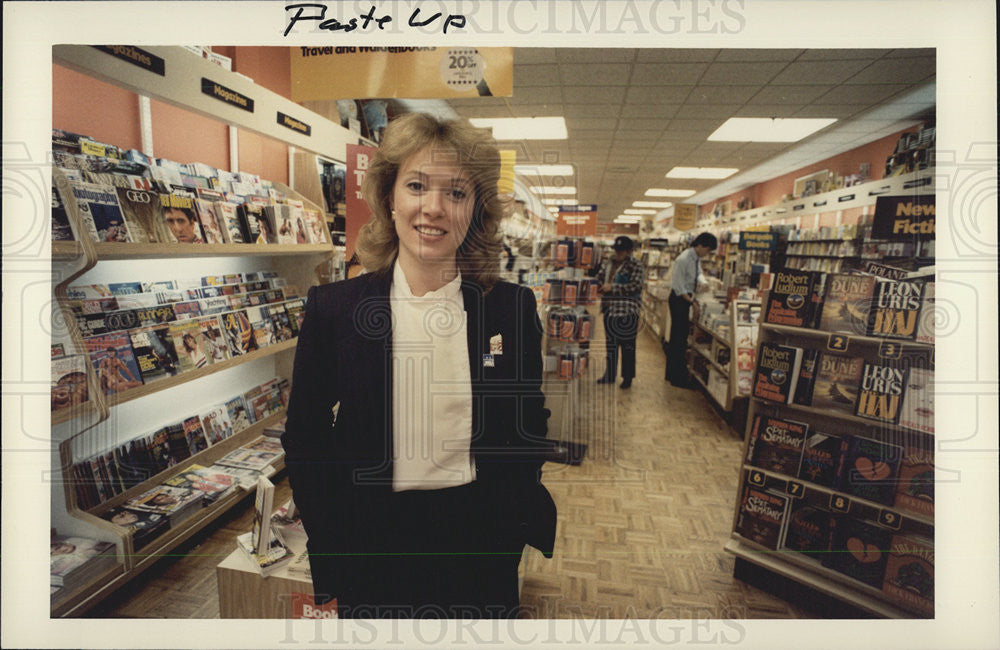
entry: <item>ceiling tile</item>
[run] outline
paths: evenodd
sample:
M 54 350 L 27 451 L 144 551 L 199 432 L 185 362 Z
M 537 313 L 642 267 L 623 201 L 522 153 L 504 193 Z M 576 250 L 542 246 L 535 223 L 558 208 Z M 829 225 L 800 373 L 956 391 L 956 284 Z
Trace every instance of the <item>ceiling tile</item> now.
M 763 104 L 750 103 L 737 109 L 732 115 L 734 117 L 757 117 L 786 118 L 795 115 L 795 111 L 799 109 L 798 104 Z
M 514 117 L 525 117 L 548 116 L 557 115 L 561 113 L 563 107 L 561 103 L 544 104 L 512 104 L 510 106 L 510 110 Z
M 675 118 L 680 119 L 718 118 L 720 122 L 734 115 L 744 106 L 740 104 L 716 104 L 698 105 L 686 104 L 678 109 Z
M 638 48 L 636 52 L 636 60 L 640 62 L 683 63 L 712 62 L 718 55 L 721 50 L 713 49 L 681 49 L 659 48 Z
M 626 89 L 624 86 L 606 87 L 570 87 L 564 86 L 562 89 L 562 98 L 565 103 L 588 103 L 611 104 L 620 104 L 624 101 Z M 554 90 L 559 91 L 556 87 Z
M 506 107 L 486 106 L 480 107 L 466 106 L 454 107 L 457 113 L 463 117 L 468 118 L 506 118 L 511 117 L 511 111 Z
M 550 64 L 557 63 L 556 53 L 555 48 L 513 48 L 513 55 L 515 64 Z
M 695 87 L 692 86 L 629 86 L 626 95 L 626 102 L 633 104 L 682 104 Z
M 892 50 L 886 49 L 806 49 L 797 60 L 804 61 L 814 61 L 818 60 L 827 61 L 832 60 L 865 59 L 874 60 L 884 56 Z
M 665 128 L 668 122 L 667 120 L 648 117 L 637 118 L 619 119 L 617 131 L 633 130 L 656 131 L 660 132 Z
M 716 62 L 710 65 L 701 78 L 699 83 L 708 84 L 766 84 L 788 65 L 783 62 L 732 62 L 720 63 Z
M 861 103 L 872 104 L 883 101 L 898 93 L 909 89 L 906 85 L 885 84 L 881 85 L 840 85 L 817 99 L 817 103 L 832 102 L 841 103 L 845 102 L 852 103 Z
M 511 104 L 559 104 L 562 100 L 562 94 L 558 86 L 543 87 L 539 86 L 522 88 L 515 85 L 514 95 L 508 99 Z
M 772 104 L 795 105 L 808 104 L 824 93 L 828 91 L 830 86 L 814 85 L 783 85 L 779 86 L 767 86 L 760 89 L 747 103 L 752 104 Z
M 577 48 L 556 48 L 555 53 L 557 61 L 561 64 L 590 63 L 631 63 L 635 57 L 636 50 L 631 48 L 595 48 L 579 47 Z
M 759 91 L 760 86 L 728 85 L 698 85 L 687 99 L 685 104 L 743 104 Z
M 888 51 L 888 52 L 885 56 L 886 58 L 909 57 L 934 57 L 936 54 L 936 48 L 901 48 Z
M 566 125 L 569 130 L 601 130 L 614 127 L 614 120 L 610 122 L 612 126 L 609 128 L 609 119 L 601 118 L 565 118 Z
M 774 79 L 772 83 L 780 85 L 829 85 L 838 84 L 857 73 L 867 65 L 869 61 L 854 59 L 838 60 L 806 61 L 799 60 L 790 64 L 778 75 Z
M 621 107 L 621 119 L 644 118 L 655 118 L 664 119 L 673 117 L 679 108 L 679 104 L 659 104 L 626 104 Z
M 513 75 L 514 83 L 516 87 L 536 86 L 557 86 L 559 83 L 559 76 L 556 66 L 543 64 L 535 65 L 520 65 L 514 64 Z
M 697 83 L 709 65 L 702 63 L 641 63 L 633 65 L 631 84 L 636 85 L 648 85 L 652 86 L 673 85 L 686 85 Z
M 566 86 L 626 86 L 629 82 L 630 64 L 602 63 L 592 63 L 590 64 L 559 64 L 559 71 L 561 82 Z
M 917 57 L 913 58 L 902 58 L 886 59 L 870 66 L 849 79 L 844 83 L 853 84 L 906 83 L 917 83 L 934 76 L 936 72 L 935 68 L 936 62 L 934 57 Z
M 817 103 L 799 108 L 794 114 L 795 117 L 806 118 L 815 118 L 819 117 L 834 118 L 839 120 L 843 120 L 864 110 L 865 105 L 853 104 L 829 104 Z
M 801 55 L 805 50 L 799 49 L 722 49 L 714 60 L 717 62 L 745 62 L 768 61 L 790 61 L 795 59 Z
M 591 118 L 598 117 L 617 118 L 619 106 L 607 104 L 595 104 L 591 105 L 585 104 L 567 104 L 563 113 L 565 117 L 580 117 Z

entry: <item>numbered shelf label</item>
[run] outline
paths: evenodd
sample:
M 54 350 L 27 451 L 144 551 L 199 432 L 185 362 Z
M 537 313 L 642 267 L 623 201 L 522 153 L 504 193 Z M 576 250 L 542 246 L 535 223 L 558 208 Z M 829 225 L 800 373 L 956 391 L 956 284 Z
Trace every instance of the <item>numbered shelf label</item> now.
M 788 481 L 786 485 L 786 493 L 794 498 L 802 498 L 805 493 L 805 488 L 803 484 L 795 481 Z
M 827 349 L 833 351 L 846 352 L 848 349 L 850 339 L 847 335 L 838 333 L 833 333 L 829 335 L 827 342 Z
M 765 485 L 766 475 L 762 472 L 758 470 L 750 470 L 748 476 L 748 482 L 753 485 L 759 487 L 764 487 Z
M 879 509 L 878 522 L 882 525 L 893 530 L 899 530 L 902 518 L 899 514 L 891 510 L 885 509 Z
M 883 359 L 899 359 L 902 355 L 902 345 L 895 341 L 882 341 L 879 346 L 878 353 L 879 357 Z
M 844 495 L 833 493 L 830 497 L 829 506 L 830 510 L 840 513 L 845 514 L 849 512 L 851 507 L 851 500 Z

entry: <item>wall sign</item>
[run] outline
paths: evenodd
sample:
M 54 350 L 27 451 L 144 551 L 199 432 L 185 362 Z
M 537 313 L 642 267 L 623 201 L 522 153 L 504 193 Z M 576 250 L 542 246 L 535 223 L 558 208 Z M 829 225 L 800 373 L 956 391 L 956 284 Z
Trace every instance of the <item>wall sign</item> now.
M 377 148 L 363 145 L 347 144 L 347 170 L 345 180 L 345 195 L 346 211 L 345 226 L 346 248 L 346 258 L 350 259 L 354 253 L 357 237 L 362 226 L 369 220 L 371 213 L 369 206 L 364 200 L 361 193 L 361 185 L 372 158 Z
M 138 47 L 121 45 L 111 45 L 109 46 L 91 46 L 96 49 L 148 71 L 157 74 L 161 76 L 165 76 L 165 64 L 164 59 Z
M 766 231 L 741 231 L 740 235 L 738 248 L 741 250 L 775 250 L 777 244 L 778 236 L 776 232 Z
M 573 237 L 597 236 L 597 205 L 577 205 L 575 206 L 559 206 L 558 219 L 556 227 L 556 234 Z
M 254 113 L 254 101 L 253 99 L 226 87 L 211 80 L 203 77 L 201 81 L 202 92 L 218 100 L 251 113 Z
M 872 228 L 872 238 L 899 241 L 928 240 L 934 238 L 936 232 L 935 209 L 935 195 L 922 195 L 920 196 L 881 196 L 877 198 Z
M 312 127 L 308 124 L 292 117 L 280 111 L 276 112 L 277 123 L 296 132 L 307 136 L 311 136 Z
M 674 209 L 673 226 L 675 229 L 683 231 L 691 230 L 695 226 L 697 215 L 697 206 L 693 204 L 677 204 Z

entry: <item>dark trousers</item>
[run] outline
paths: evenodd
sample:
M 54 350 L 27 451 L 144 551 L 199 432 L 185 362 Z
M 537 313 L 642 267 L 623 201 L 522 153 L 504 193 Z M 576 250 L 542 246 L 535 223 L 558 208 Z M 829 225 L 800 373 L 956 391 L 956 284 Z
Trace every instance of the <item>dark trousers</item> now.
M 639 316 L 635 315 L 621 316 L 611 316 L 605 311 L 603 320 L 606 338 L 606 364 L 605 377 L 614 378 L 617 373 L 618 348 L 621 348 L 622 365 L 621 370 L 621 375 L 624 380 L 632 380 L 635 376 L 635 355 Z
M 690 380 L 686 362 L 686 355 L 687 345 L 690 328 L 690 311 L 691 303 L 682 297 L 671 292 L 668 302 L 671 318 L 671 323 L 667 354 L 666 379 L 675 384 L 687 384 Z

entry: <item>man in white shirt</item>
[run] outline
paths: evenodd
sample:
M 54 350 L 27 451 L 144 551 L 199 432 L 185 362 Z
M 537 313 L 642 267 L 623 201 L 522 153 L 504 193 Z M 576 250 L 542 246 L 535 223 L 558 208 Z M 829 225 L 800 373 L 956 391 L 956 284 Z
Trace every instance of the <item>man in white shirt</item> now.
M 687 343 L 690 327 L 690 308 L 694 306 L 694 317 L 698 318 L 699 308 L 695 298 L 700 270 L 700 261 L 717 248 L 718 244 L 717 238 L 711 233 L 703 232 L 696 237 L 689 248 L 682 252 L 674 262 L 671 280 L 671 293 L 668 300 L 671 318 L 670 338 L 668 344 L 667 365 L 665 378 L 675 386 L 685 388 L 693 388 L 686 362 Z

